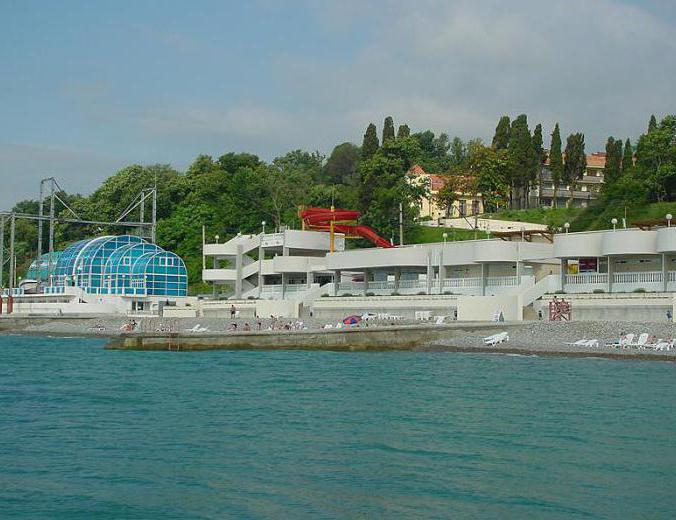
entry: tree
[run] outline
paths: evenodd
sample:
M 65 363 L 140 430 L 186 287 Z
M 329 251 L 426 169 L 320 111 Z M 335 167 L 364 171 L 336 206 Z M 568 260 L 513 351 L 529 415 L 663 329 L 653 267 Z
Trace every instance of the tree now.
M 417 163 L 420 155 L 420 150 L 417 140 L 411 137 L 402 139 L 388 139 L 377 153 L 367 161 L 360 163 L 360 170 L 362 181 L 360 200 L 364 221 L 386 237 L 396 235 L 398 229 L 399 203 L 403 205 L 404 222 L 407 227 L 411 226 L 418 214 L 420 201 L 426 193 L 424 186 L 410 181 L 406 174 L 413 165 Z
M 449 153 L 451 145 L 447 134 L 441 133 L 437 138 L 432 131 L 429 130 L 411 135 L 418 143 L 420 150 L 419 164 L 428 172 L 444 172 L 449 170 L 453 163 L 452 159 Z
M 648 126 L 648 133 L 650 133 L 658 129 L 657 121 L 655 115 L 651 115 Z
M 512 207 L 516 206 L 520 209 L 527 207 L 527 202 L 530 185 L 534 177 L 537 169 L 535 152 L 533 148 L 532 138 L 528 126 L 526 114 L 520 114 L 512 123 L 510 134 L 508 150 L 509 154 L 509 176 L 510 178 Z
M 492 142 L 492 147 L 497 150 L 501 149 L 505 149 L 508 147 L 510 136 L 510 117 L 505 115 L 501 117 L 496 127 L 494 136 Z
M 634 163 L 633 154 L 633 149 L 629 138 L 627 138 L 624 147 L 621 167 L 623 173 L 630 171 L 633 167 Z
M 499 150 L 476 143 L 471 149 L 465 171 L 467 176 L 473 180 L 471 192 L 480 194 L 483 203 L 484 211 L 495 211 L 507 204 L 509 200 L 508 165 L 508 150 Z
M 385 117 L 382 135 L 382 140 L 383 146 L 387 140 L 391 139 L 395 139 L 395 134 L 393 120 L 391 116 Z
M 218 167 L 211 156 L 202 154 L 198 156 L 188 168 L 186 172 L 188 176 L 202 175 L 214 172 Z
M 329 184 L 341 184 L 358 185 L 357 170 L 360 158 L 360 151 L 358 147 L 352 143 L 346 142 L 335 147 L 332 152 L 323 168 L 322 175 L 322 181 Z
M 575 133 L 568 137 L 565 151 L 564 180 L 569 184 L 569 198 L 568 207 L 572 207 L 574 198 L 574 191 L 576 182 L 582 178 L 586 168 L 586 158 L 584 138 L 584 134 L 580 133 Z
M 410 129 L 408 125 L 407 124 L 403 124 L 399 126 L 397 133 L 397 138 L 405 138 L 410 137 Z
M 656 129 L 640 137 L 636 149 L 636 160 L 635 167 L 638 175 L 646 184 L 653 200 L 660 202 L 666 200 L 673 200 L 676 196 L 676 115 L 668 115 L 660 122 Z
M 564 174 L 560 132 L 558 121 L 551 136 L 550 151 L 549 153 L 551 177 L 553 185 L 552 207 L 556 208 L 558 204 L 558 189 Z
M 361 159 L 368 159 L 375 154 L 378 150 L 380 146 L 377 135 L 377 131 L 376 126 L 372 123 L 370 123 L 367 128 L 366 132 L 365 132 L 361 149 Z
M 461 165 L 466 159 L 467 155 L 467 149 L 465 144 L 462 139 L 456 136 L 453 139 L 450 145 L 450 153 L 451 165 L 452 167 Z
M 610 136 L 607 141 L 605 149 L 606 151 L 606 159 L 604 171 L 604 179 L 606 185 L 615 182 L 620 176 L 622 172 L 621 168 L 622 158 L 622 142 L 619 138 L 617 141 L 614 137 Z
M 545 160 L 545 154 L 543 145 L 542 124 L 538 124 L 533 131 L 532 145 L 534 152 L 534 159 L 535 163 L 533 185 L 537 182 L 537 186 L 541 186 L 541 180 L 542 166 Z

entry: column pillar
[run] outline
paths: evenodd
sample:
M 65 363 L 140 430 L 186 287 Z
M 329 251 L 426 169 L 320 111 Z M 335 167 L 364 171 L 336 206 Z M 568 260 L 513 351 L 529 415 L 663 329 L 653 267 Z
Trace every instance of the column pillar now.
M 561 291 L 565 291 L 566 280 L 567 268 L 567 259 L 561 259 L 560 270 L 560 279 Z
M 486 295 L 486 291 L 488 272 L 488 265 L 485 263 L 481 263 L 481 295 L 484 296 Z
M 342 276 L 342 272 L 339 270 L 335 270 L 337 271 L 334 271 L 333 279 L 333 283 L 334 287 L 333 288 L 334 296 L 338 296 L 339 285 L 341 281 Z
M 364 284 L 363 287 L 363 294 L 365 297 L 368 290 L 368 284 L 371 272 L 367 270 L 363 273 Z
M 444 264 L 443 257 L 443 248 L 439 252 L 438 276 L 439 280 L 439 294 L 443 294 L 443 283 L 446 277 L 446 268 Z
M 608 280 L 607 284 L 608 288 L 608 293 L 612 293 L 613 291 L 613 283 L 614 269 L 614 265 L 612 256 L 608 256 L 607 262 L 608 266 Z
M 235 292 L 235 296 L 238 300 L 242 298 L 242 288 L 243 250 L 243 246 L 240 244 L 238 244 L 236 250 L 236 269 Z
M 262 292 L 264 281 L 263 271 L 262 270 L 263 266 L 263 262 L 265 254 L 264 255 L 263 240 L 263 233 L 261 233 L 258 251 L 258 264 L 259 262 L 258 271 L 258 298 L 262 298 Z
M 427 257 L 427 263 L 426 286 L 426 292 L 429 296 L 432 291 L 432 286 L 434 278 L 434 270 L 432 260 L 432 252 L 428 250 Z
M 668 288 L 668 270 L 667 257 L 665 253 L 661 254 L 662 267 L 663 289 L 664 292 L 667 292 Z

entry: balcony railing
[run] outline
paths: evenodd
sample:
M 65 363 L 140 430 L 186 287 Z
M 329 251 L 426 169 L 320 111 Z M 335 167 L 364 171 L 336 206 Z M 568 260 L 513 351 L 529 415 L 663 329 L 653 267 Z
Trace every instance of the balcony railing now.
M 565 280 L 566 284 L 576 285 L 597 284 L 608 284 L 608 275 L 605 273 L 581 273 L 583 274 L 566 275 Z
M 634 272 L 614 273 L 613 278 L 613 283 L 661 283 L 663 280 L 662 272 L 658 271 L 651 271 L 649 272 Z
M 518 286 L 518 276 L 503 276 L 501 277 L 488 277 L 486 285 L 491 287 L 496 286 L 500 287 L 507 286 Z

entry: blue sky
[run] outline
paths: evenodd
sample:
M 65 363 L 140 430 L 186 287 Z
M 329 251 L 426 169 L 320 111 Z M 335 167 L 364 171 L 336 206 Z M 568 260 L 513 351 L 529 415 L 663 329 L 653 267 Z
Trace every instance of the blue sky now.
M 509 2 L 456 0 L 310 1 L 76 1 L 48 2 L 0 0 L 0 176 L 4 188 L 0 194 L 0 208 L 8 208 L 18 199 L 35 196 L 39 177 L 55 174 L 66 189 L 88 193 L 108 175 L 127 164 L 164 162 L 183 170 L 200 152 L 216 155 L 229 151 L 251 151 L 268 160 L 295 147 L 329 153 L 333 145 L 348 140 L 359 143 L 366 125 L 392 114 L 396 123 L 407 122 L 414 130 L 429 128 L 465 138 L 490 138 L 499 115 L 527 113 L 532 126 L 541 121 L 547 134 L 558 120 L 564 133 L 584 131 L 590 151 L 601 149 L 608 135 L 635 138 L 643 129 L 650 114 L 676 113 L 676 3 L 670 1 L 570 0 L 566 2 L 526 0 Z

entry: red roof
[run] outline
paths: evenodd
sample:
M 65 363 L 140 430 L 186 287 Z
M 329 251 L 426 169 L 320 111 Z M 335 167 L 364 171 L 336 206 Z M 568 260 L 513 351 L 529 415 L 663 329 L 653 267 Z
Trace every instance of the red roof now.
M 442 175 L 427 173 L 421 166 L 416 164 L 409 169 L 409 174 L 417 176 L 423 176 L 428 178 L 430 182 L 430 191 L 437 192 L 442 189 L 445 184 L 447 178 Z M 475 177 L 469 176 L 455 176 L 460 180 L 469 183 L 473 181 Z

